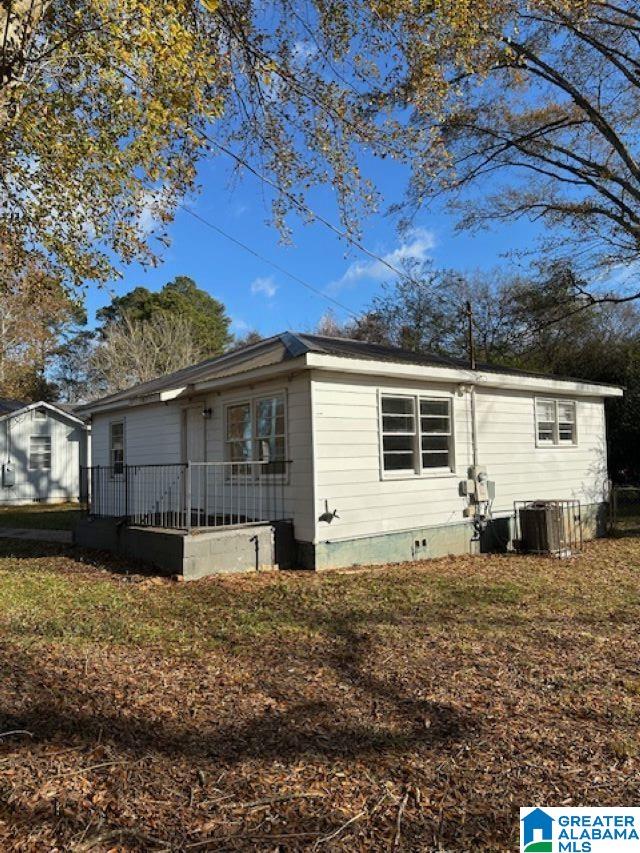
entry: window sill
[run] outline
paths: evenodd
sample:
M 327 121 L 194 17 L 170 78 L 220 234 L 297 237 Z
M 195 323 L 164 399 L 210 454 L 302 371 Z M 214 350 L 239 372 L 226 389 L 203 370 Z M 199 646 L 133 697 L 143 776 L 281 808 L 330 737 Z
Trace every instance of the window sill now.
M 446 469 L 434 469 L 433 471 L 420 473 L 410 472 L 399 472 L 395 473 L 389 472 L 383 472 L 380 477 L 380 481 L 395 481 L 418 480 L 447 479 L 460 479 L 454 470 Z
M 560 449 L 564 450 L 571 449 L 578 449 L 580 444 L 568 442 L 564 443 L 551 443 L 537 442 L 535 446 L 537 450 L 538 449 L 547 449 L 556 450 Z

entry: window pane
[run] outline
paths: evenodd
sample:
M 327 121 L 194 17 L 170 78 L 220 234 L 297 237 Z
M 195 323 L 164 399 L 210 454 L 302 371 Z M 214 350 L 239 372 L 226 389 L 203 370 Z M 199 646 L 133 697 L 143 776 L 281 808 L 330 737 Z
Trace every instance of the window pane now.
M 31 436 L 29 447 L 29 468 L 35 470 L 49 470 L 51 467 L 51 436 Z
M 450 430 L 450 423 L 449 418 L 433 417 L 421 417 L 421 429 L 423 433 L 442 433 L 449 434 Z
M 426 468 L 432 468 L 449 467 L 449 453 L 422 453 L 423 467 Z
M 409 433 L 413 434 L 415 431 L 415 422 L 413 416 L 392 416 L 384 415 L 382 428 L 384 433 Z
M 415 472 L 417 465 L 414 449 L 414 441 L 417 428 L 415 416 L 415 397 L 381 397 L 382 421 L 383 469 L 389 471 L 410 471 Z
M 537 420 L 540 422 L 548 422 L 555 423 L 555 403 L 552 401 L 537 401 L 536 408 L 537 406 Z
M 251 441 L 233 441 L 229 443 L 229 461 L 236 462 L 251 461 Z
M 383 438 L 383 449 L 385 452 L 394 451 L 413 452 L 413 436 L 385 435 Z
M 284 460 L 285 452 L 285 440 L 283 436 L 278 437 L 266 438 L 260 438 L 258 444 L 259 459 L 265 461 Z
M 540 422 L 538 425 L 538 440 L 542 442 L 554 442 L 554 422 Z
M 568 422 L 572 423 L 575 422 L 575 403 L 558 403 L 558 411 L 559 421 L 564 422 Z
M 444 415 L 449 416 L 449 400 L 443 400 L 421 399 L 420 402 L 420 410 L 422 415 Z
M 567 442 L 575 442 L 575 425 L 572 423 L 567 423 L 559 422 L 559 440 Z
M 384 466 L 385 470 L 414 470 L 413 456 L 413 452 L 409 453 L 384 453 Z
M 113 474 L 118 475 L 123 474 L 124 464 L 124 423 L 120 422 L 110 423 L 110 457 Z
M 409 414 L 413 415 L 414 409 L 414 402 L 413 398 L 407 397 L 382 397 L 382 412 L 385 414 Z
M 422 436 L 422 450 L 425 451 L 446 451 L 448 454 L 449 446 L 449 440 L 448 436 L 429 436 Z
M 274 434 L 284 434 L 284 401 L 282 397 L 275 397 L 257 401 L 256 407 L 256 434 L 259 436 L 268 436 Z
M 251 427 L 250 404 L 245 404 L 235 405 L 227 408 L 227 439 L 240 439 L 249 440 L 251 437 Z

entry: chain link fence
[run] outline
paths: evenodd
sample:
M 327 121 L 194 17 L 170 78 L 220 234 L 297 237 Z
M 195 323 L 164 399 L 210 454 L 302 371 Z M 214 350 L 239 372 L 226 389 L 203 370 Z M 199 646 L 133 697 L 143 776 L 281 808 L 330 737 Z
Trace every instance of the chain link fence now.
M 609 513 L 609 531 L 611 535 L 640 535 L 640 486 L 622 485 L 612 485 L 610 490 Z

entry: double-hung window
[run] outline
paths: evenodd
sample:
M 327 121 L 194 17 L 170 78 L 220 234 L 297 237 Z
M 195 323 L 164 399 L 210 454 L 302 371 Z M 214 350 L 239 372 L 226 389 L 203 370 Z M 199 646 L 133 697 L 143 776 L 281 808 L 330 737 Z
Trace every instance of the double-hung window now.
M 380 398 L 380 419 L 383 473 L 412 474 L 434 473 L 454 470 L 453 452 L 452 402 L 450 398 L 425 397 L 420 395 L 397 395 L 383 394 Z
M 111 476 L 121 476 L 124 472 L 124 422 L 119 421 L 117 422 L 112 422 L 109 427 L 109 445 L 111 472 Z
M 31 435 L 29 441 L 29 470 L 51 470 L 52 453 L 51 446 L 51 437 L 43 435 Z
M 577 430 L 576 401 L 537 399 L 535 403 L 536 425 L 536 439 L 538 446 L 572 446 L 577 444 Z
M 284 474 L 286 454 L 286 432 L 285 399 L 284 394 L 275 394 L 267 396 L 255 398 L 245 402 L 231 404 L 226 407 L 226 460 L 233 462 L 244 463 L 256 461 L 267 463 L 259 468 L 267 473 Z

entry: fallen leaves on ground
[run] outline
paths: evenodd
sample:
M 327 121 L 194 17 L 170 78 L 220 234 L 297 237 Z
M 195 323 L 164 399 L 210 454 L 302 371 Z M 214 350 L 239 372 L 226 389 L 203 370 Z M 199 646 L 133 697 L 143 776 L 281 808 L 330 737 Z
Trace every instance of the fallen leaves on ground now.
M 457 557 L 402 566 L 320 574 L 296 573 L 219 577 L 188 584 L 154 582 L 84 553 L 32 543 L 0 543 L 0 849 L 13 851 L 266 850 L 502 851 L 515 849 L 520 805 L 633 805 L 639 797 L 638 751 L 640 726 L 640 539 L 624 538 L 591 543 L 580 557 L 565 561 L 521 556 Z

